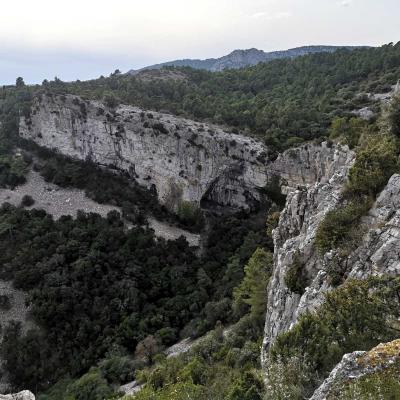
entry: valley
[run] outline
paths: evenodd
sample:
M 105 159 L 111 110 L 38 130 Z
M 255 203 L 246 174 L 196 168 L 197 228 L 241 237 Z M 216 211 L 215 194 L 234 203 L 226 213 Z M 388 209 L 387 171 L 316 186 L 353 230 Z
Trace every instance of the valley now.
M 214 73 L 183 68 L 170 69 L 145 76 L 117 74 L 91 81 L 67 83 L 55 80 L 35 86 L 19 85 L 0 88 L 0 279 L 2 338 L 0 347 L 3 392 L 29 389 L 41 400 L 209 400 L 354 399 L 359 394 L 390 400 L 400 394 L 398 345 L 400 309 L 400 160 L 400 43 L 386 46 L 312 54 L 289 60 L 276 60 L 253 67 Z M 16 323 L 9 322 L 16 311 Z

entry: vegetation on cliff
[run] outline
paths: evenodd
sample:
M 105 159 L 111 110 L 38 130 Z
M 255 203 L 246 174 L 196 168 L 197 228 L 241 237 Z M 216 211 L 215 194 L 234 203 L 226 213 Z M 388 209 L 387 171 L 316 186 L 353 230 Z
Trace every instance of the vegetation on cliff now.
M 380 343 L 396 339 L 399 333 L 396 321 L 400 316 L 400 305 L 398 301 L 400 294 L 400 278 L 386 278 L 372 279 L 365 281 L 351 281 L 331 292 L 327 293 L 324 304 L 315 312 L 307 313 L 302 316 L 297 324 L 289 331 L 280 335 L 277 339 L 271 351 L 271 355 L 274 360 L 279 362 L 290 363 L 294 356 L 304 360 L 302 368 L 308 368 L 308 390 L 313 390 L 341 359 L 344 354 L 358 350 L 368 350 Z M 305 390 L 299 398 L 310 393 Z
M 318 228 L 316 239 L 316 245 L 322 254 L 332 249 L 340 249 L 344 254 L 356 246 L 362 235 L 360 227 L 361 218 L 366 215 L 376 197 L 383 189 L 392 175 L 400 171 L 400 143 L 396 125 L 400 114 L 400 101 L 397 95 L 386 108 L 382 118 L 376 124 L 364 125 L 358 134 L 358 142 L 355 149 L 357 156 L 354 164 L 350 170 L 347 184 L 344 188 L 342 206 L 335 210 L 329 212 Z M 340 135 L 336 139 L 347 141 L 346 135 Z

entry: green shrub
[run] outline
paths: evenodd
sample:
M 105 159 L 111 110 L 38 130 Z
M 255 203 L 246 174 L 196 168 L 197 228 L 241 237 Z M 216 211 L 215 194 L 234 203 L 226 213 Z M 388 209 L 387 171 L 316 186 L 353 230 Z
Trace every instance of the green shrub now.
M 330 282 L 332 286 L 336 287 L 343 283 L 346 271 L 346 267 L 345 263 L 342 259 L 342 258 L 337 255 L 336 255 L 330 259 L 327 263 L 326 267 L 326 271 L 328 275 Z
M 177 336 L 177 329 L 176 329 L 169 327 L 165 327 L 157 331 L 155 335 L 163 345 L 168 346 L 170 346 L 177 342 L 178 337 Z
M 104 97 L 103 100 L 104 104 L 108 107 L 112 109 L 116 108 L 120 103 L 120 101 L 116 96 L 111 93 L 107 93 Z
M 358 240 L 360 235 L 359 222 L 362 216 L 365 215 L 370 207 L 370 200 L 357 202 L 352 202 L 336 210 L 328 212 L 323 220 L 320 224 L 317 230 L 315 244 L 320 253 L 323 254 L 332 249 L 341 248 L 349 248 Z
M 203 223 L 203 216 L 201 211 L 199 207 L 193 203 L 188 201 L 181 201 L 178 206 L 177 215 L 180 222 L 186 226 L 191 226 L 194 230 L 199 230 Z
M 146 388 L 142 390 L 136 395 L 135 394 L 134 400 L 198 400 L 205 400 L 205 387 L 188 382 L 180 382 L 172 385 L 167 386 L 160 390 L 156 391 L 150 388 Z
M 114 355 L 100 362 L 99 367 L 103 377 L 110 383 L 116 384 L 121 383 L 125 383 L 134 380 L 135 376 L 135 369 L 139 363 L 134 361 L 130 358 L 126 356 L 122 356 Z
M 24 207 L 28 207 L 32 206 L 35 202 L 35 200 L 29 195 L 24 195 L 22 198 L 21 202 L 21 206 Z
M 242 376 L 233 383 L 233 386 L 228 395 L 226 400 L 262 400 L 263 396 L 263 392 L 264 386 L 261 378 L 254 373 L 247 370 Z
M 73 382 L 74 381 L 68 378 L 65 378 L 60 380 L 44 393 L 39 393 L 37 396 L 37 400 L 74 400 L 72 396 L 68 393 L 68 388 Z
M 237 307 L 244 303 L 250 306 L 251 314 L 257 317 L 261 317 L 265 314 L 267 298 L 267 287 L 272 272 L 273 258 L 272 254 L 261 248 L 258 247 L 244 268 L 245 275 L 240 285 L 234 289 L 233 294 L 236 307 Z
M 357 153 L 356 160 L 349 173 L 349 180 L 345 190 L 346 197 L 376 196 L 384 187 L 391 176 L 399 170 L 398 159 L 398 145 L 396 139 L 388 135 L 379 134 L 373 137 L 370 136 L 365 139 L 365 142 Z
M 179 373 L 178 380 L 185 382 L 190 382 L 196 385 L 205 385 L 207 380 L 206 373 L 206 366 L 203 361 L 199 357 L 194 357 Z
M 107 382 L 101 375 L 100 371 L 93 368 L 86 374 L 69 386 L 69 392 L 72 397 L 71 400 L 103 400 L 108 398 L 113 395 L 113 390 L 108 386 Z
M 8 187 L 13 188 L 17 186 L 26 182 L 25 176 L 28 170 L 28 166 L 23 157 L 21 156 L 13 156 L 7 155 L 5 156 L 0 156 L 0 187 Z
M 302 295 L 308 285 L 304 262 L 302 263 L 299 253 L 296 253 L 293 260 L 292 264 L 288 268 L 284 278 L 286 285 L 291 292 Z
M 389 277 L 364 281 L 349 281 L 344 285 L 326 294 L 325 302 L 316 312 L 303 315 L 295 326 L 290 330 L 278 336 L 271 350 L 271 356 L 274 361 L 280 358 L 285 362 L 294 356 L 300 355 L 308 361 L 314 374 L 319 374 L 322 378 L 338 363 L 344 354 L 358 350 L 368 350 L 380 343 L 397 339 L 398 333 L 395 324 L 400 315 L 399 295 L 400 291 L 400 278 L 393 278 Z
M 351 148 L 357 147 L 361 136 L 363 132 L 367 126 L 366 122 L 359 118 L 352 117 L 352 118 L 341 117 L 337 117 L 332 120 L 331 125 L 329 131 L 329 137 L 332 139 L 338 139 L 341 143 L 346 144 Z
M 271 360 L 268 364 L 265 372 L 266 384 L 267 388 L 264 400 L 303 400 L 307 394 L 307 399 L 312 392 L 309 390 L 312 377 L 311 378 L 309 366 L 305 360 L 295 356 L 294 356 L 284 361 L 279 358 L 274 361 Z

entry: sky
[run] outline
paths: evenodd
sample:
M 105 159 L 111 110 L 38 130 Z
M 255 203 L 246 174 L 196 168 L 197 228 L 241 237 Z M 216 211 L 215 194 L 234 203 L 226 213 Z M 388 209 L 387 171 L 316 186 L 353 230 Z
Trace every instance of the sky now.
M 56 76 L 65 81 L 95 78 L 101 75 L 107 76 L 117 68 L 123 72 L 160 62 L 184 58 L 203 58 L 220 57 L 236 49 L 258 48 L 267 51 L 280 50 L 310 44 L 339 45 L 378 45 L 400 41 L 400 0 L 136 0 L 0 0 L 0 84 L 14 83 L 17 76 L 22 76 L 27 83 L 41 83 L 43 79 L 52 79 Z

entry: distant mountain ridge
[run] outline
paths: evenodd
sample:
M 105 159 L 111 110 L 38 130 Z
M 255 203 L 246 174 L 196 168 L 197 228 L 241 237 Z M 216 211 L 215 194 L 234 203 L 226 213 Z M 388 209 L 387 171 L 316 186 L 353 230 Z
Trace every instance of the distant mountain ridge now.
M 197 59 L 188 59 L 176 60 L 149 66 L 136 70 L 131 70 L 127 73 L 134 74 L 145 70 L 160 69 L 168 66 L 183 67 L 191 67 L 197 69 L 202 69 L 214 72 L 221 71 L 225 69 L 236 69 L 255 65 L 262 62 L 268 62 L 276 59 L 293 58 L 309 54 L 323 52 L 333 52 L 339 49 L 355 49 L 364 47 L 362 46 L 332 46 L 318 45 L 316 46 L 304 46 L 281 51 L 266 52 L 254 48 L 243 50 L 235 50 L 229 54 L 219 58 L 212 58 L 203 60 Z

